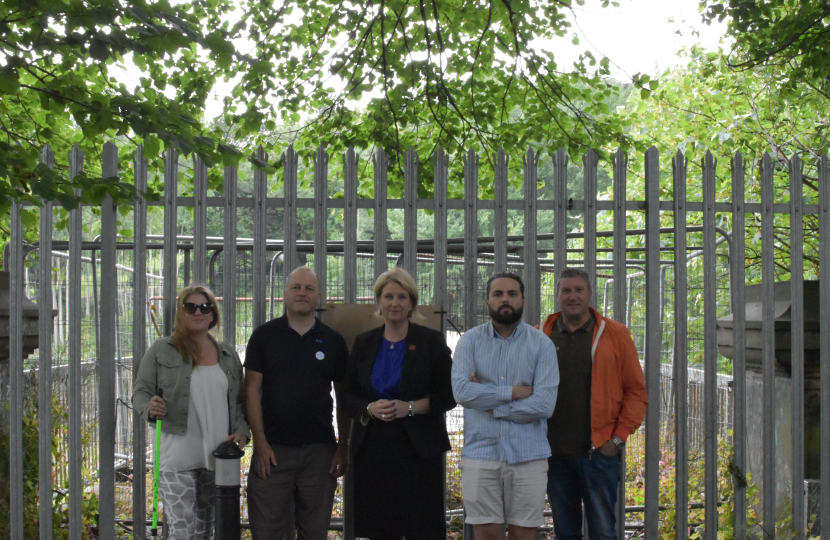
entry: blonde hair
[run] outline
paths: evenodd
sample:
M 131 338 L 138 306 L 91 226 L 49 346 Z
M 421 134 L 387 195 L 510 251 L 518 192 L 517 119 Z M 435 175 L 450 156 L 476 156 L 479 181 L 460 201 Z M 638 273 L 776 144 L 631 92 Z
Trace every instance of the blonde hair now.
M 391 282 L 397 283 L 409 294 L 412 306 L 408 314 L 408 318 L 415 311 L 418 301 L 418 291 L 416 283 L 409 273 L 402 268 L 397 267 L 380 275 L 377 280 L 374 286 L 374 292 L 377 304 L 379 304 L 381 295 L 384 288 Z
M 213 330 L 220 325 L 220 317 L 215 296 L 211 290 L 207 287 L 202 285 L 190 285 L 181 289 L 177 297 L 177 308 L 174 320 L 174 331 L 170 339 L 171 343 L 177 348 L 183 359 L 186 363 L 190 363 L 191 358 L 195 358 L 201 353 L 200 346 L 188 328 L 186 322 L 187 313 L 185 311 L 183 306 L 188 297 L 195 294 L 200 294 L 205 296 L 211 305 L 212 309 L 213 318 L 208 329 Z M 209 334 L 210 337 L 215 340 L 213 336 Z

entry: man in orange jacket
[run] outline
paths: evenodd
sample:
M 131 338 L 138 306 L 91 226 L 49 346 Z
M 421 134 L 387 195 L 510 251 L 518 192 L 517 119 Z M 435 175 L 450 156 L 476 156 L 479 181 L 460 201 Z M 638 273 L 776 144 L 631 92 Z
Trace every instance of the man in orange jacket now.
M 643 420 L 648 402 L 643 373 L 632 337 L 624 325 L 604 317 L 589 306 L 591 295 L 590 277 L 582 269 L 566 268 L 557 281 L 556 292 L 561 311 L 549 316 L 541 329 L 550 337 L 556 347 L 560 373 L 559 395 L 553 416 L 548 421 L 548 439 L 551 449 L 548 476 L 548 496 L 552 510 L 555 535 L 560 540 L 582 539 L 583 503 L 590 539 L 595 540 L 617 539 L 615 509 L 620 471 L 619 453 L 628 436 L 638 428 Z

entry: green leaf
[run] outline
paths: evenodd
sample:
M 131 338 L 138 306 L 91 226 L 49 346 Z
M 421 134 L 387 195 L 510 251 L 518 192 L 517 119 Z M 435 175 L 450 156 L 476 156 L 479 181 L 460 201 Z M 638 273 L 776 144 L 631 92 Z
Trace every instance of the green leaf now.
M 154 158 L 158 156 L 161 148 L 161 144 L 157 136 L 151 135 L 144 139 L 144 152 L 145 158 L 150 159 Z
M 98 38 L 93 38 L 90 44 L 89 49 L 89 55 L 91 58 L 100 62 L 103 62 L 109 59 L 110 52 L 108 46 L 105 42 Z
M 19 72 L 11 66 L 7 65 L 0 68 L 0 92 L 6 94 L 16 94 L 20 89 Z

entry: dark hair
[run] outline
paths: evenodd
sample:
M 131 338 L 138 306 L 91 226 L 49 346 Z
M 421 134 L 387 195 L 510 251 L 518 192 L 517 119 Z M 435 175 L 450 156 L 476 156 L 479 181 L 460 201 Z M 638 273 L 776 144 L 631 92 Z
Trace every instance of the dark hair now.
M 490 298 L 489 297 L 490 290 L 492 282 L 496 280 L 496 279 L 505 278 L 513 279 L 519 283 L 521 295 L 524 299 L 525 286 L 520 276 L 514 273 L 508 272 L 501 272 L 496 274 L 495 274 L 487 281 L 486 288 L 486 297 Z
M 560 275 L 556 281 L 555 290 L 555 295 L 559 293 L 561 281 L 562 279 L 578 277 L 584 279 L 587 285 L 588 290 L 592 292 L 591 280 L 587 272 L 580 268 L 574 268 L 568 267 L 563 270 Z

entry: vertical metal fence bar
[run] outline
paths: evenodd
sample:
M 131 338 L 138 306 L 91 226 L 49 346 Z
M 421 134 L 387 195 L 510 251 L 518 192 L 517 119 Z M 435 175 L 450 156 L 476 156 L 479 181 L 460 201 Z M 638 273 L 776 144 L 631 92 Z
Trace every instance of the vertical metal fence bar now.
M 567 240 L 566 236 L 568 212 L 567 179 L 568 153 L 562 148 L 558 148 L 553 158 L 554 178 L 554 261 L 555 278 L 558 283 L 562 272 L 567 266 Z M 555 311 L 559 311 L 561 307 L 558 300 L 558 295 L 555 295 L 554 300 Z
M 448 311 L 447 294 L 447 267 L 447 227 L 448 211 L 447 206 L 448 184 L 448 171 L 449 155 L 439 146 L 434 157 L 434 198 L 435 202 L 434 223 L 434 289 L 433 304 L 440 307 L 443 311 Z
M 264 279 L 264 286 L 267 291 L 267 301 L 263 306 L 268 312 L 262 323 L 275 317 L 276 303 L 275 296 L 283 296 L 289 276 L 296 266 L 298 261 L 296 244 L 297 216 L 297 210 L 296 205 L 298 156 L 291 144 L 283 154 L 283 223 L 283 248 L 282 252 L 283 272 L 283 287 L 279 289 L 282 293 L 277 293 L 277 275 L 273 269 L 280 252 L 271 257 L 267 257 L 267 236 L 263 233 L 263 252 L 270 261 L 268 277 Z M 289 516 L 285 540 L 297 540 L 296 513 L 297 502 L 292 498 L 289 503 L 287 511 Z M 266 222 L 268 205 L 267 192 L 266 186 L 263 208 Z M 274 183 L 278 181 L 275 174 Z M 263 232 L 267 231 L 263 224 Z
M 192 283 L 191 270 L 192 248 L 187 250 L 187 248 L 183 250 L 183 283 L 188 284 Z
M 138 197 L 134 203 L 134 219 L 133 296 L 132 342 L 133 364 L 133 381 L 136 380 L 140 362 L 146 350 L 146 314 L 145 303 L 147 296 L 146 246 L 147 222 L 147 205 L 143 197 Z M 133 429 L 133 536 L 134 540 L 144 540 L 146 533 L 146 475 L 142 473 L 146 472 L 146 420 L 134 411 L 132 421 Z M 134 165 L 134 186 L 139 191 L 145 192 L 147 188 L 147 171 L 148 163 L 143 154 L 143 145 L 139 145 L 136 149 Z
M 533 149 L 529 148 L 523 159 L 524 180 L 524 278 L 527 290 L 532 291 L 541 291 L 541 275 L 538 259 L 538 210 L 536 205 L 538 188 L 538 166 Z M 541 304 L 540 293 L 526 294 L 525 319 L 529 324 L 541 324 Z
M 255 168 L 254 173 L 254 201 L 253 218 L 254 222 L 252 288 L 252 324 L 254 329 L 266 322 L 266 291 L 268 291 L 266 280 L 266 245 L 267 235 L 266 231 L 267 213 L 267 174 L 263 169 Z M 267 163 L 268 155 L 260 145 L 257 151 L 256 157 L 258 162 Z M 268 302 L 273 301 L 269 297 Z
M 117 224 L 116 207 L 110 195 L 106 195 L 101 208 L 101 279 L 100 314 L 100 356 L 97 361 L 99 404 L 99 538 L 103 540 L 113 540 L 115 536 L 115 478 L 114 461 L 116 420 L 115 416 L 116 398 L 115 372 L 116 364 L 117 271 L 116 264 L 116 238 Z M 116 177 L 118 173 L 118 149 L 112 142 L 104 143 L 102 165 L 102 174 L 105 178 Z
M 236 315 L 237 275 L 237 224 L 238 220 L 237 209 L 238 173 L 235 166 L 225 166 L 224 171 L 224 194 L 225 198 L 224 209 L 223 270 L 222 282 L 223 308 L 223 340 L 235 349 L 236 343 Z
M 327 302 L 327 244 L 328 236 L 327 227 L 328 209 L 327 205 L 328 193 L 328 169 L 329 157 L 322 146 L 317 149 L 314 160 L 314 192 L 315 200 L 314 223 L 314 270 L 318 277 L 320 291 L 322 302 Z
M 627 176 L 628 156 L 619 148 L 612 158 L 613 176 L 614 210 L 613 227 L 615 232 L 613 250 L 613 296 L 614 320 L 622 323 L 626 320 L 627 276 L 626 264 L 627 252 L 627 239 L 626 235 L 627 225 L 626 199 L 627 195 Z
M 478 170 L 479 158 L 471 148 L 464 159 L 464 188 L 465 192 L 464 219 L 465 224 L 464 251 L 464 331 L 476 326 L 477 322 L 476 314 L 480 300 L 476 293 L 478 277 L 478 245 L 477 241 L 478 233 L 478 217 L 477 213 L 478 199 Z
M 297 190 L 299 156 L 291 144 L 284 154 L 284 203 L 283 210 L 284 240 L 283 263 L 284 275 L 283 284 L 287 282 L 288 275 L 299 265 L 297 250 Z
M 590 306 L 596 308 L 597 306 L 597 211 L 596 207 L 597 195 L 597 173 L 598 157 L 595 151 L 590 148 L 583 157 L 584 199 L 585 208 L 584 213 L 584 268 L 592 280 L 592 288 Z
M 705 466 L 704 488 L 705 492 L 705 530 L 708 536 L 717 535 L 718 523 L 718 491 L 717 486 L 718 476 L 718 458 L 717 371 L 717 363 L 718 357 L 716 331 L 717 305 L 716 291 L 717 281 L 716 240 L 715 221 L 716 215 L 714 206 L 715 202 L 716 162 L 708 150 L 702 162 L 703 219 L 704 297 L 704 418 L 705 442 L 704 446 Z
M 827 490 L 830 485 L 830 427 L 830 310 L 825 309 L 820 312 L 820 433 L 820 444 L 822 449 L 820 461 L 820 477 L 822 489 L 820 512 L 821 528 L 819 536 L 830 539 L 830 495 Z M 819 160 L 818 177 L 820 204 L 819 215 L 820 233 L 820 260 L 830 260 L 830 200 L 830 161 L 825 153 Z M 820 297 L 822 306 L 830 305 L 830 265 L 822 264 L 820 268 Z
M 24 527 L 23 464 L 23 414 L 24 388 L 22 300 L 24 293 L 24 275 L 22 243 L 23 239 L 23 229 L 20 213 L 20 203 L 13 201 L 10 214 L 9 266 L 10 277 L 9 306 L 9 364 L 10 384 L 9 455 L 10 471 L 8 488 L 10 500 L 10 540 L 23 540 L 25 536 Z
M 687 245 L 686 228 L 686 161 L 682 153 L 678 151 L 673 161 L 674 189 L 674 283 L 675 287 L 674 310 L 675 329 L 674 334 L 673 379 L 675 402 L 675 518 L 677 531 L 688 531 L 688 362 L 687 351 L 688 345 L 687 294 L 688 290 L 686 249 Z
M 68 500 L 69 522 L 69 540 L 80 540 L 82 536 L 82 495 L 83 491 L 82 466 L 83 453 L 82 444 L 82 386 L 81 382 L 82 342 L 82 316 L 68 317 L 68 418 L 69 430 L 68 453 L 68 469 L 69 493 Z M 81 263 L 82 249 L 83 206 L 79 206 L 69 212 L 69 245 L 68 278 L 69 312 L 78 314 L 82 312 L 81 292 L 82 278 L 82 267 Z M 69 175 L 73 178 L 83 170 L 83 154 L 78 145 L 74 145 L 69 154 Z M 75 195 L 79 195 L 78 188 Z
M 762 366 L 763 388 L 763 490 L 762 497 L 763 505 L 762 524 L 766 538 L 774 538 L 776 517 L 775 510 L 775 442 L 776 433 L 775 418 L 775 397 L 774 302 L 774 215 L 773 211 L 774 195 L 774 171 L 771 156 L 765 152 L 761 165 L 761 194 L 762 282 Z
M 414 148 L 410 147 L 407 152 L 404 173 L 404 240 L 403 267 L 418 284 L 417 265 L 417 243 L 418 229 L 417 224 L 418 176 L 419 158 Z
M 659 151 L 654 146 L 647 150 L 645 157 L 645 190 L 646 214 L 645 218 L 646 230 L 645 238 L 646 300 L 645 331 L 645 374 L 650 406 L 647 410 L 645 422 L 645 538 L 658 538 L 659 508 L 660 411 L 661 340 L 659 315 L 660 239 L 660 213 L 659 204 L 660 190 Z
M 207 209 L 206 205 L 207 191 L 207 166 L 202 159 L 197 156 L 194 159 L 194 203 L 193 226 L 193 252 L 192 283 L 207 284 L 207 274 L 206 270 L 207 258 Z
M 387 252 L 388 225 L 387 218 L 388 167 L 389 159 L 383 148 L 379 147 L 375 150 L 374 163 L 374 240 L 374 274 L 375 280 L 388 269 L 386 256 Z
M 162 307 L 163 317 L 163 335 L 168 336 L 172 334 L 176 306 L 178 262 L 177 222 L 178 166 L 178 153 L 172 148 L 165 151 L 164 168 L 164 195 L 165 199 L 164 212 L 164 238 L 163 243 L 164 255 Z
M 358 214 L 357 206 L 358 184 L 358 158 L 353 147 L 349 147 L 343 157 L 344 163 L 344 253 L 343 261 L 344 287 L 344 304 L 354 304 L 357 300 L 357 236 Z M 354 540 L 354 491 L 353 470 L 349 470 L 343 480 L 343 492 L 344 540 Z
M 508 189 L 508 158 L 502 148 L 498 148 L 495 170 L 494 198 L 494 266 L 493 273 L 507 272 L 507 257 Z
M 40 212 L 40 249 L 38 298 L 39 310 L 38 350 L 39 358 L 38 403 L 38 419 L 40 436 L 38 442 L 39 484 L 39 497 L 41 510 L 39 514 L 39 531 L 41 540 L 52 539 L 52 438 L 46 434 L 52 434 L 52 339 L 53 331 L 52 308 L 53 303 L 52 286 L 52 245 L 53 223 L 53 202 L 44 200 Z M 41 160 L 48 168 L 54 169 L 54 153 L 47 145 L 43 150 Z
M 733 417 L 733 459 L 736 467 L 742 476 L 747 473 L 746 438 L 746 382 L 745 359 L 746 355 L 745 328 L 745 179 L 744 161 L 740 153 L 736 152 L 731 164 L 733 213 L 732 228 L 733 251 L 730 258 L 731 300 L 733 315 L 734 356 L 733 361 L 733 388 L 734 394 Z M 747 518 L 746 485 L 742 478 L 736 476 L 733 484 L 735 493 L 734 522 L 735 538 L 747 538 Z
M 804 529 L 805 501 L 803 488 L 805 476 L 804 399 L 805 383 L 804 362 L 804 306 L 803 283 L 804 279 L 803 256 L 803 227 L 802 162 L 798 155 L 793 155 L 790 162 L 790 212 L 791 296 L 791 371 L 793 395 L 792 410 L 792 508 L 794 540 L 804 539 Z
M 477 240 L 478 232 L 478 170 L 479 160 L 473 149 L 469 149 L 464 159 L 464 262 L 463 278 L 464 282 L 464 331 L 471 329 L 477 324 L 477 317 L 478 305 L 481 301 L 476 293 L 478 277 L 478 244 Z M 474 533 L 472 525 L 464 522 L 463 538 L 474 539 Z
M 621 323 L 626 320 L 626 295 L 627 291 L 626 266 L 626 231 L 627 227 L 626 212 L 627 168 L 629 157 L 619 148 L 612 158 L 613 172 L 614 214 L 613 220 L 615 233 L 613 239 L 613 319 Z M 621 458 L 621 479 L 618 490 L 616 515 L 617 521 L 617 534 L 619 538 L 624 538 L 625 512 L 625 487 L 626 469 L 625 448 L 623 448 Z
M 358 214 L 357 208 L 358 176 L 358 157 L 351 146 L 344 156 L 344 192 L 345 196 L 344 221 L 344 302 L 348 304 L 356 303 L 357 297 L 357 236 Z

